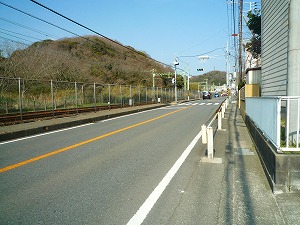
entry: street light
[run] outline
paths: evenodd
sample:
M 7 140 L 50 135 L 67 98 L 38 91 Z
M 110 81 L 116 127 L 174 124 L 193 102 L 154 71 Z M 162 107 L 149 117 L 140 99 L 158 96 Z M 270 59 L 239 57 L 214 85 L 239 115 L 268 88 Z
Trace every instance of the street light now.
M 177 104 L 177 86 L 176 82 L 177 76 L 176 66 L 180 65 L 178 64 L 180 63 L 176 60 L 178 59 L 176 58 L 173 64 L 174 64 L 175 70 L 175 80 L 174 78 L 175 92 L 174 90 L 175 94 L 175 101 Z
M 203 56 L 199 56 L 198 59 L 201 60 L 208 60 L 210 57 L 206 55 L 201 55 Z
M 226 86 L 227 88 L 232 85 L 229 84 L 229 56 L 228 45 L 227 43 L 226 50 L 226 67 L 227 65 L 226 72 Z M 202 55 L 197 57 L 199 58 L 197 59 L 202 60 L 209 60 L 211 58 L 217 59 L 221 59 L 222 58 L 211 56 L 206 55 Z M 203 71 L 203 69 L 201 70 L 200 68 L 200 71 Z M 198 69 L 197 70 L 198 72 Z

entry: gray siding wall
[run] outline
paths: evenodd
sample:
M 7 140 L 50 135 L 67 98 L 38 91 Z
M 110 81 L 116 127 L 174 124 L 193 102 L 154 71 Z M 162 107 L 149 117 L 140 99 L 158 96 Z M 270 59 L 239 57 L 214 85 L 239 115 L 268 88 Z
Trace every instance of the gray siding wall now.
M 261 92 L 262 96 L 287 96 L 288 61 L 288 16 L 289 4 L 288 0 L 262 0 L 262 87 Z

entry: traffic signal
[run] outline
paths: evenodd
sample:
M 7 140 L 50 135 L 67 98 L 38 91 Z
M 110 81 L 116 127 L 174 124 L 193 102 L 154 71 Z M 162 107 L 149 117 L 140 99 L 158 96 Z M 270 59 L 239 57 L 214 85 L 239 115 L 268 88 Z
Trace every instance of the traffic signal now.
M 196 70 L 198 71 L 203 71 L 205 69 L 201 68 L 199 69 Z

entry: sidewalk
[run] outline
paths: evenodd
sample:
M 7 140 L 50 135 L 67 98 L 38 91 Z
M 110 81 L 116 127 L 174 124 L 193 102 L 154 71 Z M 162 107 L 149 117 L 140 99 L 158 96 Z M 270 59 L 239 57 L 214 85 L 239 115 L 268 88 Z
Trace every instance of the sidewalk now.
M 222 196 L 218 218 L 219 218 L 218 224 L 296 224 L 300 224 L 300 195 L 296 193 L 275 195 L 273 194 L 266 177 L 260 160 L 242 117 L 237 107 L 237 103 L 231 103 L 226 111 L 222 126 L 223 130 L 217 130 L 214 140 L 214 147 L 219 155 L 222 151 L 225 153 L 215 157 L 222 157 L 224 165 L 224 177 L 222 187 Z

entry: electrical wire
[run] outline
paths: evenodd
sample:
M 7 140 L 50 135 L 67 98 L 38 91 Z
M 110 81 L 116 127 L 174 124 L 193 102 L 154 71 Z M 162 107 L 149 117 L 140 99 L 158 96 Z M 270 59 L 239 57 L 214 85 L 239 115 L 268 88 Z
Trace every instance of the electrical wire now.
M 26 43 L 16 41 L 2 36 L 0 36 L 0 38 L 13 42 L 24 45 L 24 46 L 28 47 L 31 45 L 27 44 L 24 44 Z
M 21 40 L 26 41 L 30 43 L 32 41 L 22 38 L 18 37 L 14 35 L 9 34 L 5 32 L 0 31 L 0 33 L 7 35 L 11 37 L 17 38 Z
M 4 21 L 11 24 L 18 26 L 31 31 L 44 35 L 48 37 L 53 37 L 51 38 L 59 39 L 59 37 L 56 37 L 50 34 L 48 34 L 44 32 L 34 29 L 18 23 L 5 19 L 1 17 L 0 16 L 0 20 Z
M 3 30 L 14 34 L 21 35 L 21 36 L 31 38 L 39 41 L 43 41 L 42 40 L 28 35 L 26 35 L 19 33 L 8 30 L 1 28 L 0 29 L 1 30 Z M 9 35 L 11 34 L 6 34 Z M 2 33 L 4 33 L 3 31 Z
M 213 50 L 208 52 L 203 53 L 198 55 L 188 56 L 177 56 L 182 58 L 185 57 L 198 57 L 203 55 L 208 54 L 215 51 L 222 49 L 224 50 L 224 48 L 217 48 Z
M 128 50 L 135 52 L 135 53 L 147 58 L 157 63 L 167 66 L 170 66 L 166 64 L 154 59 L 147 56 L 139 52 L 134 50 L 131 48 L 127 46 L 123 45 L 116 41 L 111 39 L 104 35 L 78 22 L 65 16 L 58 12 L 53 10 L 46 6 L 34 0 L 29 0 L 32 2 L 44 8 L 61 17 L 62 17 L 67 20 L 71 22 L 92 32 L 120 46 L 127 49 Z

